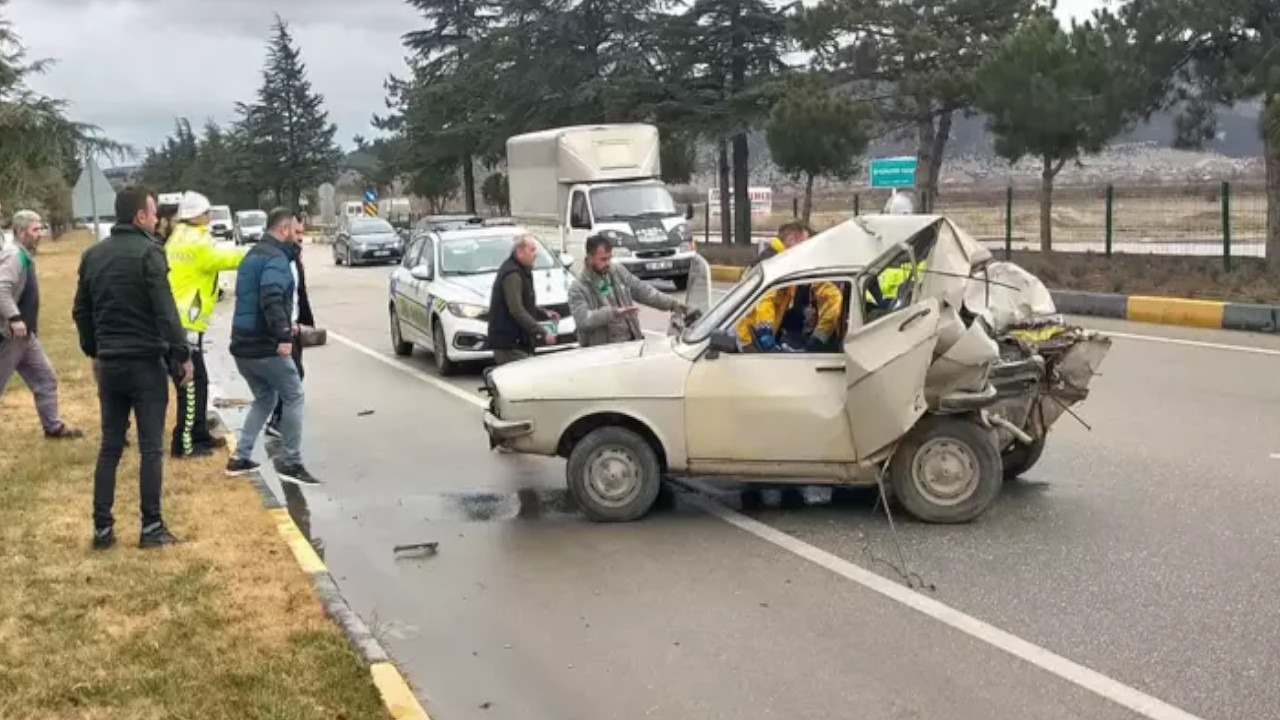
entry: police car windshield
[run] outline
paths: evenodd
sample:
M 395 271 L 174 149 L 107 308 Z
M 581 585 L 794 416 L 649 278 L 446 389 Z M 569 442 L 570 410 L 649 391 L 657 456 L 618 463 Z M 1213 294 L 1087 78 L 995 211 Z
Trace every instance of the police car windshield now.
M 509 233 L 493 235 L 473 236 L 462 238 L 446 238 L 441 241 L 440 266 L 442 275 L 476 275 L 496 272 L 499 267 L 511 254 L 515 236 Z M 553 269 L 557 264 L 550 253 L 540 242 L 533 269 Z

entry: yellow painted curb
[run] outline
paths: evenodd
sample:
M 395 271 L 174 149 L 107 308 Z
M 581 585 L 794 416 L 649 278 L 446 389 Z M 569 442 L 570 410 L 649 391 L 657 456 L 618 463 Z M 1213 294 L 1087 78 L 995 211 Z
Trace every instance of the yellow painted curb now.
M 713 281 L 724 282 L 736 282 L 740 280 L 745 271 L 745 268 L 730 266 L 711 265 L 711 276 Z
M 373 680 L 381 695 L 385 706 L 395 720 L 432 720 L 419 703 L 401 674 L 393 664 L 387 662 L 373 663 L 370 668 Z
M 1132 321 L 1215 329 L 1222 328 L 1225 302 L 1160 297 L 1130 296 L 1127 305 L 1127 319 Z
M 327 572 L 327 568 L 312 546 L 303 535 L 285 509 L 275 508 L 267 511 L 276 522 L 279 533 L 289 546 L 302 570 L 309 574 L 319 572 Z

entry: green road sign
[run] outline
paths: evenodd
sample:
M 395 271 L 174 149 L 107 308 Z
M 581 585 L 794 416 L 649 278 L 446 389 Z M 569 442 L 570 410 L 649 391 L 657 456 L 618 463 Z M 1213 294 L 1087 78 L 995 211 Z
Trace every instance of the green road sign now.
M 874 158 L 870 164 L 870 186 L 874 188 L 901 187 L 910 187 L 914 184 L 917 161 L 915 157 Z

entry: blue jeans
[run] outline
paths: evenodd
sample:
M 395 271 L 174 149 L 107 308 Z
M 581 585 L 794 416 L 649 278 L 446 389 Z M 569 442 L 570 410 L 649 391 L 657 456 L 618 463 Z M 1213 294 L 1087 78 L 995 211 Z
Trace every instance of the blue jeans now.
M 282 463 L 286 465 L 300 464 L 301 460 L 301 445 L 304 397 L 302 382 L 292 358 L 273 356 L 265 358 L 235 358 L 237 369 L 249 386 L 254 399 L 240 433 L 235 452 L 235 457 L 247 460 L 251 458 L 255 442 L 279 401 L 282 406 L 280 425 L 283 449 Z

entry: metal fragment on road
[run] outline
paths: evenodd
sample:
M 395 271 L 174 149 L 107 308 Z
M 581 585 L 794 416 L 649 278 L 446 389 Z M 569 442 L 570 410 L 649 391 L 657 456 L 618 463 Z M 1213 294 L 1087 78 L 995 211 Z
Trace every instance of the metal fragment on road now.
M 369 416 L 374 414 L 375 410 L 362 410 L 357 413 L 357 417 L 364 417 Z
M 427 542 L 414 544 L 398 545 L 393 548 L 393 553 L 399 557 L 424 557 L 436 554 L 438 547 L 438 542 Z

